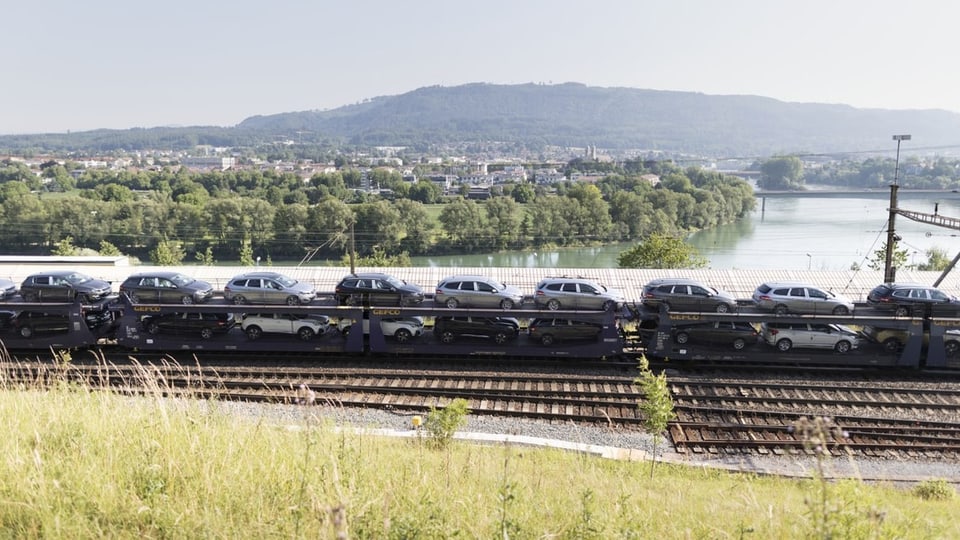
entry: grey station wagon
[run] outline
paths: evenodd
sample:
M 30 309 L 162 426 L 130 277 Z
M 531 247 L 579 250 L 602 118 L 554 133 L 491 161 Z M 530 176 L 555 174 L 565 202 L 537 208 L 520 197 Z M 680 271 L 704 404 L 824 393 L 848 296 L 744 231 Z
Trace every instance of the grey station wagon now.
M 236 276 L 229 281 L 228 285 L 224 287 L 224 297 L 229 301 L 235 304 L 280 304 L 293 305 L 308 304 L 316 298 L 316 292 L 313 286 L 276 272 L 252 272 Z
M 70 270 L 56 270 L 29 275 L 21 284 L 20 293 L 25 302 L 73 302 L 78 301 L 84 303 L 102 300 L 112 293 L 111 284 L 105 281 L 93 278 L 85 274 Z
M 482 307 L 510 309 L 523 303 L 523 293 L 519 288 L 502 283 L 488 277 L 480 276 L 459 275 L 445 278 L 437 285 L 434 300 L 436 304 L 445 306 L 449 308 L 466 307 Z

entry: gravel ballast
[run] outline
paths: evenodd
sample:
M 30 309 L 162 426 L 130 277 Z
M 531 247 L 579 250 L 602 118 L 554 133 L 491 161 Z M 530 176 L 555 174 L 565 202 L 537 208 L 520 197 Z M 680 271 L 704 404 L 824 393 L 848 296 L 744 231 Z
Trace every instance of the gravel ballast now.
M 466 426 L 455 438 L 487 444 L 518 444 L 551 447 L 591 453 L 610 459 L 649 460 L 653 447 L 652 437 L 644 432 L 607 427 L 582 425 L 490 416 L 468 415 Z M 329 421 L 343 429 L 352 429 L 377 435 L 403 437 L 416 436 L 411 419 L 419 413 L 374 409 L 342 408 L 319 405 L 258 404 L 234 402 L 218 402 L 218 407 L 225 412 L 246 416 L 293 428 L 318 421 Z M 852 478 L 874 482 L 911 483 L 938 478 L 960 486 L 960 462 L 955 458 L 906 457 L 892 455 L 888 457 L 841 456 L 828 459 L 826 475 L 830 478 Z M 681 454 L 674 452 L 671 446 L 661 441 L 657 452 L 659 461 L 740 472 L 798 477 L 811 477 L 817 464 L 813 456 L 785 454 L 781 455 L 689 453 Z

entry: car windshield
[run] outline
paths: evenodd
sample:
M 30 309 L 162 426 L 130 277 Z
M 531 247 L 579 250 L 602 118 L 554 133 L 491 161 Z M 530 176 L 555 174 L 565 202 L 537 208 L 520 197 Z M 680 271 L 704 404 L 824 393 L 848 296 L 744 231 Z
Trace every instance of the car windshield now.
M 92 280 L 92 278 L 84 274 L 80 273 L 72 273 L 64 278 L 71 284 L 75 285 L 85 283 Z
M 275 281 L 282 285 L 285 288 L 289 288 L 297 284 L 297 280 L 293 279 L 289 277 L 280 275 L 275 278 Z
M 188 276 L 181 274 L 177 274 L 170 277 L 170 281 L 171 281 L 175 284 L 180 287 L 188 285 L 196 280 Z

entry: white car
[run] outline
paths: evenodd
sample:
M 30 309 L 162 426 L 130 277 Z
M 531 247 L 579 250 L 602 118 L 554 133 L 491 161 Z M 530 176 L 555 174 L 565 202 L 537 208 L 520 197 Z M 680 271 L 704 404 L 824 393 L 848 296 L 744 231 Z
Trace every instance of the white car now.
M 259 339 L 264 333 L 271 333 L 297 335 L 301 340 L 308 341 L 316 336 L 324 334 L 330 327 L 330 319 L 323 315 L 307 315 L 276 313 L 260 313 L 246 315 L 241 322 L 241 328 L 250 340 Z
M 761 326 L 761 336 L 766 343 L 777 348 L 781 352 L 785 352 L 795 347 L 804 348 L 832 349 L 839 353 L 846 353 L 859 347 L 861 339 L 860 334 L 845 326 L 834 324 L 809 323 L 771 322 L 763 322 Z
M 414 316 L 415 317 L 393 318 L 389 318 L 381 319 L 381 331 L 384 336 L 392 337 L 402 344 L 415 337 L 422 336 L 424 329 L 424 321 L 422 317 Z M 355 322 L 353 319 L 341 319 L 338 324 L 338 328 L 344 337 L 348 336 Z M 363 319 L 363 329 L 365 335 L 369 334 L 369 320 Z

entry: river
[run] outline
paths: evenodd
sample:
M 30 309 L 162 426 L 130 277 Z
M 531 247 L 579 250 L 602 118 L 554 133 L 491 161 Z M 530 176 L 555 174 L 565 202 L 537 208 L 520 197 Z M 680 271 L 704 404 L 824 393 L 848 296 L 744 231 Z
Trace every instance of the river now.
M 688 239 L 708 261 L 711 269 L 803 269 L 833 271 L 848 269 L 855 263 L 865 267 L 873 252 L 881 248 L 886 239 L 889 201 L 889 193 L 878 191 L 855 195 L 824 192 L 822 196 L 770 196 L 758 201 L 757 209 L 741 221 L 691 234 Z M 413 266 L 472 267 L 615 268 L 618 254 L 635 244 L 622 243 L 604 246 L 534 251 L 509 251 L 490 254 L 413 257 Z M 960 231 L 915 222 L 897 215 L 895 229 L 901 239 L 899 247 L 908 250 L 909 265 L 926 262 L 926 249 L 939 246 L 951 259 L 960 249 Z M 935 202 L 941 215 L 960 219 L 960 194 L 951 192 L 937 193 L 912 193 L 900 191 L 898 208 L 933 214 Z

